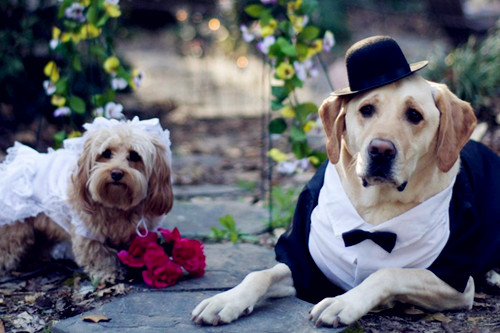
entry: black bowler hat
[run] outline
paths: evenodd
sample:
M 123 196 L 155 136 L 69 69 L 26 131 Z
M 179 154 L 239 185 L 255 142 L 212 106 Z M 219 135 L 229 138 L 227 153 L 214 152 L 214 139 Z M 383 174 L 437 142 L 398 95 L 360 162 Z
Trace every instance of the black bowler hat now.
M 390 36 L 374 36 L 362 40 L 354 44 L 347 50 L 345 60 L 349 83 L 349 87 L 334 91 L 331 95 L 349 95 L 365 91 L 391 83 L 410 75 L 416 71 L 421 69 L 427 65 L 429 61 L 421 61 L 409 65 L 398 44 Z

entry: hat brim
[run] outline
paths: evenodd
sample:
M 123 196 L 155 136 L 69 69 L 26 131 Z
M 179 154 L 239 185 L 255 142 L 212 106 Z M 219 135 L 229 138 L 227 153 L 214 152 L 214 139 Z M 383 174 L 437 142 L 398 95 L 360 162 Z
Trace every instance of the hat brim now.
M 351 91 L 350 87 L 339 89 L 331 93 L 331 95 L 336 96 L 342 96 L 351 95 L 363 92 L 379 87 L 392 83 L 410 75 L 428 65 L 428 60 L 423 60 L 425 61 L 420 61 L 409 65 L 410 67 L 410 72 L 404 74 L 390 80 L 384 81 L 356 91 Z

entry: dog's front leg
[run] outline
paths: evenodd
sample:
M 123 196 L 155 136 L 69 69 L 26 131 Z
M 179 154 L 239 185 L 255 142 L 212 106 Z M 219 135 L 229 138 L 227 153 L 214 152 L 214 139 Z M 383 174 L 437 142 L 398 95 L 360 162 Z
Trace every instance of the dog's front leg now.
M 413 269 L 389 268 L 377 271 L 364 280 L 360 285 L 341 295 L 333 298 L 326 298 L 311 309 L 310 318 L 318 326 L 336 326 L 340 323 L 349 325 L 354 322 L 374 308 L 379 305 L 396 300 L 423 307 L 427 309 L 436 311 L 458 309 L 471 309 L 474 295 L 474 282 L 471 276 L 464 292 L 460 293 L 440 279 L 430 271 L 426 269 Z
M 72 240 L 72 247 L 76 263 L 85 270 L 91 279 L 97 279 L 101 283 L 113 283 L 117 280 L 123 279 L 125 275 L 125 270 L 120 264 L 115 250 L 110 248 L 97 240 L 94 240 L 80 236 L 74 236 Z
M 216 295 L 201 302 L 192 312 L 192 320 L 200 324 L 208 324 L 215 325 L 229 323 L 244 315 L 250 314 L 253 310 L 256 304 L 268 298 L 291 296 L 295 294 L 295 290 L 290 269 L 284 264 L 280 263 L 269 269 L 250 273 L 245 278 L 240 284 L 229 290 Z

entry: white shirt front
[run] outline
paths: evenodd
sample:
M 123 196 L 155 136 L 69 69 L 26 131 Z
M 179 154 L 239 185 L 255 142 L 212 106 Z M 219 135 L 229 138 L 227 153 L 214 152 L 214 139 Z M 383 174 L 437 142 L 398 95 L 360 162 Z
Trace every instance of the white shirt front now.
M 346 194 L 334 165 L 329 163 L 326 169 L 324 183 L 319 195 L 318 204 L 313 211 L 311 217 L 311 229 L 309 237 L 309 251 L 317 266 L 330 281 L 345 290 L 349 290 L 358 285 L 369 275 L 382 268 L 396 267 L 405 268 L 428 268 L 438 256 L 444 247 L 449 237 L 449 207 L 454 181 L 444 190 L 404 213 L 376 226 L 368 223 L 360 217 Z M 359 229 L 370 232 L 385 231 L 397 233 L 396 245 L 391 253 L 387 252 L 371 240 L 366 240 L 353 246 L 345 247 L 342 234 L 353 229 Z

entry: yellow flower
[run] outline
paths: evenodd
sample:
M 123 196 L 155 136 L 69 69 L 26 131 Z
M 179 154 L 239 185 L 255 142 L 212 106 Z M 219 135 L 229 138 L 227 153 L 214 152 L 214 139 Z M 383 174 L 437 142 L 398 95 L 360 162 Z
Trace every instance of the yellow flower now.
M 260 29 L 261 35 L 264 37 L 270 36 L 270 35 L 274 34 L 274 32 L 277 26 L 277 21 L 273 19 L 271 19 L 267 25 L 263 26 L 261 21 Z
M 322 39 L 316 39 L 308 49 L 308 51 L 306 57 L 306 58 L 310 58 L 311 57 L 317 53 L 321 52 L 323 47 L 323 43 Z
M 118 57 L 112 56 L 108 58 L 107 58 L 104 63 L 103 66 L 106 72 L 111 74 L 112 73 L 116 73 L 117 70 L 120 64 Z
M 111 17 L 115 18 L 120 16 L 121 14 L 121 12 L 118 6 L 107 3 L 105 3 L 105 9 L 107 14 Z
M 316 156 L 311 156 L 309 157 L 308 158 L 309 162 L 313 165 L 315 166 L 319 165 L 320 161 L 318 157 Z
M 61 34 L 61 41 L 63 42 L 67 42 L 71 40 L 76 44 L 81 40 L 81 34 L 77 34 L 73 32 L 66 32 Z
M 307 16 L 297 16 L 293 14 L 289 14 L 288 16 L 290 21 L 292 22 L 292 26 L 295 32 L 298 33 L 302 32 L 302 31 L 304 27 L 308 22 L 308 20 Z
M 295 9 L 297 10 L 301 7 L 302 3 L 302 0 L 296 0 L 294 4 Z
M 294 69 L 292 65 L 284 62 L 282 62 L 276 69 L 276 73 L 279 78 L 282 79 L 288 79 L 292 78 L 295 73 Z
M 58 107 L 61 107 L 65 105 L 66 101 L 65 97 L 59 95 L 53 94 L 51 100 L 51 104 Z
M 294 109 L 289 106 L 285 106 L 282 110 L 281 108 L 281 115 L 286 118 L 293 118 L 295 116 L 295 112 Z
M 82 135 L 83 134 L 79 131 L 73 131 L 68 135 L 68 139 L 69 138 L 81 137 Z
M 269 150 L 268 155 L 270 157 L 275 161 L 278 162 L 285 161 L 287 158 L 286 154 L 276 148 L 271 148 L 273 149 Z
M 314 121 L 308 121 L 303 127 L 304 132 L 309 132 L 309 131 L 317 126 L 317 123 Z
M 58 27 L 54 26 L 52 30 L 52 39 L 54 40 L 58 40 L 61 34 L 61 30 Z
M 49 80 L 54 83 L 58 81 L 60 77 L 59 70 L 57 67 L 56 63 L 53 61 L 49 61 L 44 68 L 44 74 L 51 79 Z
M 90 39 L 98 37 L 101 34 L 102 30 L 101 28 L 98 28 L 92 24 L 88 23 L 89 24 L 85 24 L 81 27 L 79 35 L 80 35 L 81 39 Z

